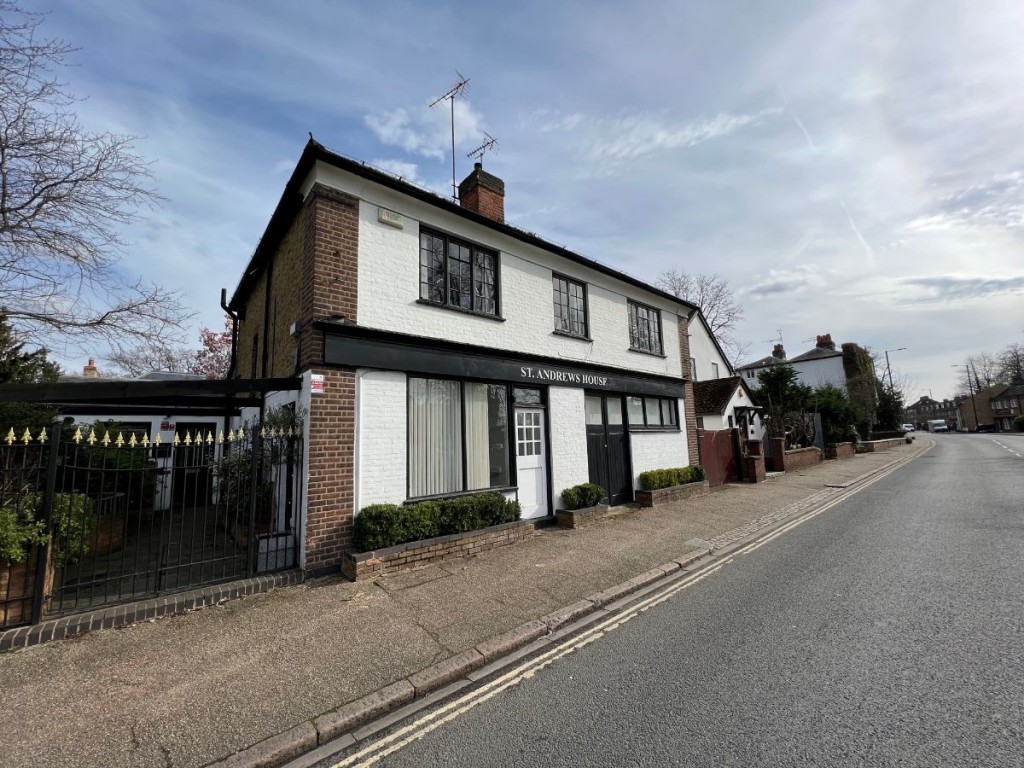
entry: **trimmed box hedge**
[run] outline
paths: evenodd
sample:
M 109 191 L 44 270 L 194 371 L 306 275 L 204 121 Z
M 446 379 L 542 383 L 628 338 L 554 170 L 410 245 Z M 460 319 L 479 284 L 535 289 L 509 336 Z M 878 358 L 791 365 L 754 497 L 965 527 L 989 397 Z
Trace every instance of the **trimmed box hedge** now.
M 453 498 L 427 501 L 402 506 L 394 504 L 375 504 L 362 508 L 354 523 L 354 548 L 360 552 L 368 552 L 414 541 L 476 530 L 521 519 L 521 509 L 519 503 L 496 491 Z
M 700 481 L 705 479 L 705 473 L 702 467 L 697 464 L 685 467 L 677 468 L 656 469 L 640 473 L 639 478 L 642 490 L 652 491 Z
M 571 511 L 596 506 L 606 497 L 606 492 L 601 486 L 591 483 L 584 483 L 562 490 L 561 494 L 564 510 Z

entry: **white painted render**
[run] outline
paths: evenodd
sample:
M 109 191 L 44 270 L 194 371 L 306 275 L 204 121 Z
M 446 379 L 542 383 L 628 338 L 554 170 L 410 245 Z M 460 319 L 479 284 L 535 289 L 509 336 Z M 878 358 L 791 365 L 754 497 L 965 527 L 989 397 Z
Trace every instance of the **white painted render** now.
M 698 312 L 691 318 L 688 328 L 689 332 L 690 352 L 696 363 L 696 380 L 707 380 L 715 378 L 723 378 L 732 375 L 732 369 L 728 361 L 719 351 L 712 338 L 711 332 L 702 316 Z M 719 373 L 717 377 L 713 375 L 713 364 L 717 364 Z
M 319 182 L 360 198 L 358 323 L 362 326 L 491 347 L 495 349 L 564 359 L 567 363 L 604 365 L 641 372 L 677 376 L 682 372 L 679 356 L 678 317 L 686 309 L 669 300 L 579 264 L 403 194 L 329 166 L 318 164 L 307 180 L 304 192 Z M 499 300 L 501 321 L 417 303 L 419 296 L 419 229 L 421 221 L 431 228 L 500 252 Z M 583 341 L 554 334 L 552 270 L 586 283 L 591 341 Z M 661 310 L 664 358 L 629 351 L 627 297 Z M 403 216 L 401 229 L 378 221 L 378 206 Z
M 403 503 L 407 497 L 407 377 L 400 372 L 359 369 L 356 378 L 356 432 L 355 471 L 356 483 L 355 494 L 357 511 L 370 504 L 381 503 Z
M 785 360 L 785 364 L 790 365 L 797 373 L 799 382 L 814 388 L 828 384 L 846 390 L 846 378 L 841 354 L 833 357 L 794 362 Z M 758 372 L 765 370 L 767 366 L 754 370 L 754 377 L 748 377 L 749 371 L 740 371 L 746 384 L 752 389 L 758 389 L 760 384 L 756 376 Z
M 631 432 L 630 437 L 632 458 L 633 484 L 634 490 L 639 489 L 639 476 L 642 472 L 657 469 L 688 466 L 689 462 L 685 429 L 677 432 Z M 682 408 L 682 400 L 679 407 Z
M 584 390 L 575 388 L 549 387 L 548 392 L 548 406 L 549 410 L 553 500 L 553 509 L 562 508 L 561 490 L 589 481 L 589 472 L 584 403 Z

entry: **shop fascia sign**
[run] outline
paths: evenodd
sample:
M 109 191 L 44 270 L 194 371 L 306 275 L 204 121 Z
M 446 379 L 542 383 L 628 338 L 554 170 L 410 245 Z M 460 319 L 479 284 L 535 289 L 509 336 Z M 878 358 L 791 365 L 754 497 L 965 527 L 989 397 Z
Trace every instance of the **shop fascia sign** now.
M 561 370 L 552 368 L 522 366 L 519 373 L 523 379 L 533 381 L 540 381 L 549 383 L 588 386 L 608 386 L 608 377 L 592 374 Z

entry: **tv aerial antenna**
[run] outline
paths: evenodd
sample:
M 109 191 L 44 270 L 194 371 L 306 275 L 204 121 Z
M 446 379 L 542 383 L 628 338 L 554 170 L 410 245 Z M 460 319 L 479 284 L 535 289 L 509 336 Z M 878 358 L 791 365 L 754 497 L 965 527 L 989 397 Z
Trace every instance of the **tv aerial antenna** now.
M 451 119 L 452 168 L 452 188 L 453 200 L 457 200 L 456 166 L 455 151 L 455 132 L 454 109 L 455 100 L 457 96 L 467 93 L 470 80 L 462 75 L 456 70 L 458 78 L 458 82 L 444 94 L 432 101 L 428 106 L 432 108 L 444 101 L 448 101 L 450 105 Z
M 469 158 L 476 157 L 482 165 L 484 154 L 488 151 L 497 152 L 499 148 L 497 139 L 491 136 L 486 131 L 482 132 L 486 140 L 465 155 Z
M 760 343 L 774 343 L 783 344 L 783 338 L 782 329 L 777 329 L 778 336 L 775 338 L 764 340 Z

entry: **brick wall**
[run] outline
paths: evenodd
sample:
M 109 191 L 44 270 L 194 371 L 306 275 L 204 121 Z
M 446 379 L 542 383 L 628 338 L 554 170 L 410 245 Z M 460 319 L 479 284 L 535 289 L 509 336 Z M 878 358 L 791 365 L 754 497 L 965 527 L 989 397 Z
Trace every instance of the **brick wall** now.
M 308 492 L 306 507 L 306 569 L 315 571 L 331 569 L 341 563 L 342 553 L 350 546 L 354 508 L 355 372 L 346 370 L 313 369 L 325 377 L 325 393 L 312 396 L 309 418 Z
M 794 471 L 821 463 L 822 459 L 822 455 L 820 449 L 813 448 L 801 448 L 784 452 L 784 471 Z
M 678 318 L 678 332 L 680 355 L 680 363 L 683 376 L 687 381 L 685 385 L 684 421 L 689 464 L 699 464 L 700 462 L 693 384 L 689 379 L 691 374 L 688 369 L 690 356 L 690 347 L 688 327 L 688 320 L 681 314 Z
M 826 458 L 831 459 L 842 459 L 851 458 L 856 454 L 853 442 L 844 442 L 838 443 L 827 444 L 825 454 Z
M 533 536 L 537 531 L 537 523 L 529 520 L 522 520 L 480 530 L 409 543 L 367 553 L 347 553 L 342 564 L 342 571 L 346 578 L 355 581 L 421 568 L 442 561 L 471 556 L 493 549 L 517 543 Z

